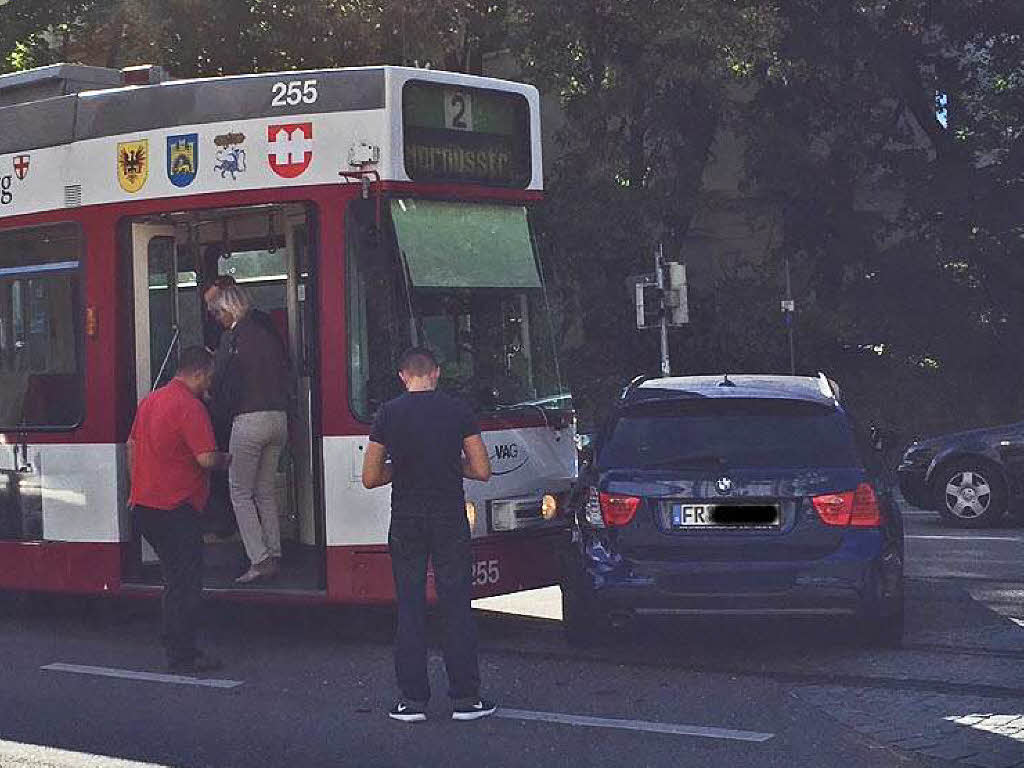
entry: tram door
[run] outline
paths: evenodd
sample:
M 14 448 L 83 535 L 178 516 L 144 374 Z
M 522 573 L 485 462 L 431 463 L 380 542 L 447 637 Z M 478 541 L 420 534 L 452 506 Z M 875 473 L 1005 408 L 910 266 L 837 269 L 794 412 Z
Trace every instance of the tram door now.
M 174 377 L 181 350 L 194 344 L 215 348 L 222 330 L 207 312 L 201 294 L 219 276 L 230 276 L 247 292 L 254 305 L 270 317 L 288 352 L 293 404 L 289 420 L 289 443 L 279 464 L 275 483 L 283 551 L 282 574 L 266 587 L 318 589 L 323 585 L 323 521 L 318 502 L 318 479 L 313 458 L 318 454 L 319 437 L 315 427 L 315 326 L 313 258 L 308 242 L 309 216 L 302 205 L 222 209 L 139 218 L 131 223 L 131 247 L 135 319 L 135 353 L 136 393 L 139 400 Z M 207 586 L 230 586 L 245 562 L 237 536 L 224 535 L 224 522 L 234 520 L 224 482 L 219 488 L 216 477 L 207 520 Z M 155 554 L 142 542 L 142 566 L 155 563 Z

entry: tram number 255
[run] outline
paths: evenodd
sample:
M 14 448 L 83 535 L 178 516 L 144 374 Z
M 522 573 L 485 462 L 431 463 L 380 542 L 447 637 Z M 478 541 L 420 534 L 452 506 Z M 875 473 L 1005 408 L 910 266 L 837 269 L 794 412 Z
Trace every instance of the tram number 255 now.
M 500 571 L 499 562 L 496 558 L 491 560 L 483 560 L 474 562 L 472 572 L 474 585 L 481 586 L 497 584 L 500 579 Z
M 304 80 L 280 81 L 273 83 L 271 90 L 273 94 L 271 105 L 276 107 L 297 105 L 301 103 L 312 104 L 318 100 L 317 79 Z

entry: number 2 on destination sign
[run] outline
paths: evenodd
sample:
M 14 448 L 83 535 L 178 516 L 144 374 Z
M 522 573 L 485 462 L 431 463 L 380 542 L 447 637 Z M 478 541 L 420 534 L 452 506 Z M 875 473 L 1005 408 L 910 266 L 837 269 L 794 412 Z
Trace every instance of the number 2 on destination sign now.
M 445 115 L 446 127 L 459 130 L 468 131 L 473 131 L 472 118 L 472 104 L 470 95 L 463 91 L 445 91 Z

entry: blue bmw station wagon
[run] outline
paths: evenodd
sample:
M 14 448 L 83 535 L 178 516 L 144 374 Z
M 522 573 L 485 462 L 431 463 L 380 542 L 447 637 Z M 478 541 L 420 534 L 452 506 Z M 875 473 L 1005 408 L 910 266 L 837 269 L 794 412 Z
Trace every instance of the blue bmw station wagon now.
M 571 644 L 598 642 L 614 625 L 647 616 L 726 615 L 750 616 L 767 615 L 848 616 L 865 642 L 899 646 L 903 632 L 903 523 L 870 442 L 861 436 L 839 398 L 837 387 L 827 377 L 725 375 L 651 379 L 634 383 L 624 391 L 603 429 L 596 435 L 571 504 L 572 540 L 564 558 L 562 584 L 563 624 Z

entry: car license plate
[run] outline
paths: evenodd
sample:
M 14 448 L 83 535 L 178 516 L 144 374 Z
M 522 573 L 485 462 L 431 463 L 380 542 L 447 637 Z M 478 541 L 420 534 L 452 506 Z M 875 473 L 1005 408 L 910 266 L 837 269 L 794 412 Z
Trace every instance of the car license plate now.
M 779 506 L 771 504 L 710 504 L 696 503 L 692 504 L 676 503 L 671 505 L 671 527 L 679 528 L 753 527 L 757 528 L 778 527 L 780 522 Z

